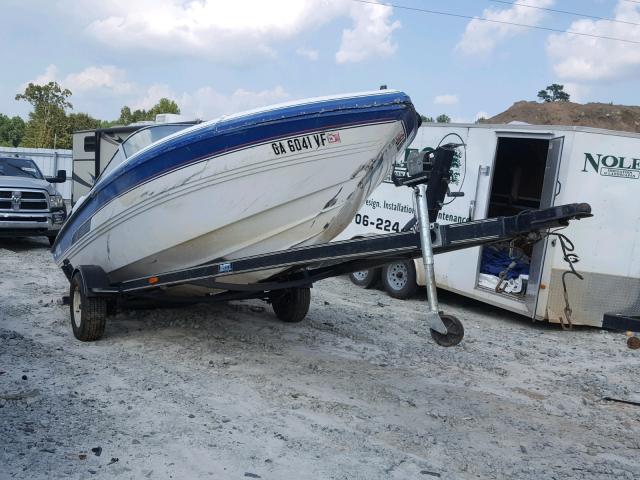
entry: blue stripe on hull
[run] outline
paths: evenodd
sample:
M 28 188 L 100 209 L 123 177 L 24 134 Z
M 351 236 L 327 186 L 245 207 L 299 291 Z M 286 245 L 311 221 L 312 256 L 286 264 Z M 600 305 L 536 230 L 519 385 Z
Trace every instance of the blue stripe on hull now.
M 203 160 L 278 139 L 299 135 L 308 132 L 335 129 L 388 121 L 402 121 L 408 137 L 417 127 L 417 115 L 407 95 L 398 92 L 388 94 L 320 102 L 257 113 L 196 127 L 175 138 L 165 142 L 161 142 L 131 157 L 91 190 L 89 197 L 64 225 L 53 248 L 55 261 L 62 260 L 73 243 L 74 233 L 98 211 L 118 196 L 163 175 Z

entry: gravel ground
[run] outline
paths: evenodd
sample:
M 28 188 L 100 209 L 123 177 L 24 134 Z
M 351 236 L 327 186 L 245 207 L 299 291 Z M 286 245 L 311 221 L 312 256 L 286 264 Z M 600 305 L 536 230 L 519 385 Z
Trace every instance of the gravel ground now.
M 420 295 L 409 301 L 394 300 L 377 290 L 360 290 L 341 277 L 318 283 L 312 291 L 312 305 L 306 321 L 292 325 L 278 322 L 270 309 L 259 302 L 124 312 L 109 320 L 104 340 L 88 344 L 73 339 L 66 307 L 59 304 L 68 287 L 63 274 L 54 266 L 44 240 L 0 240 L 0 478 L 121 478 L 406 479 L 411 478 L 640 479 L 640 407 L 603 400 L 604 396 L 640 401 L 640 353 L 627 349 L 624 335 L 586 328 L 565 332 L 553 326 L 531 324 L 527 319 L 444 292 L 443 309 L 460 317 L 466 328 L 466 337 L 458 347 L 442 348 L 433 343 L 421 318 L 426 305 Z

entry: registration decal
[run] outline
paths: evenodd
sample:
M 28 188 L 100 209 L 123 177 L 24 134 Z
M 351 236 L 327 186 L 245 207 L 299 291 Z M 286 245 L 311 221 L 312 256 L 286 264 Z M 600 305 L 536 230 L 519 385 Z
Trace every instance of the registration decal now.
M 271 143 L 271 147 L 276 156 L 280 156 L 286 154 L 317 150 L 331 144 L 341 142 L 339 132 L 333 132 L 327 133 L 323 132 L 321 133 L 299 136 L 284 140 Z

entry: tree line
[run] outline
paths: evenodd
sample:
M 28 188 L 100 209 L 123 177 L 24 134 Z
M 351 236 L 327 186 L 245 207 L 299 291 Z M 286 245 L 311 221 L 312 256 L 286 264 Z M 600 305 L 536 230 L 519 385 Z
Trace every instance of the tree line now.
M 44 85 L 29 83 L 24 92 L 16 94 L 15 100 L 28 102 L 33 107 L 26 122 L 19 116 L 9 117 L 0 113 L 0 146 L 5 146 L 39 148 L 55 148 L 68 149 L 72 148 L 72 135 L 75 131 L 87 129 L 107 128 L 116 125 L 126 125 L 136 122 L 154 120 L 157 114 L 166 113 L 180 114 L 180 109 L 176 102 L 167 98 L 162 98 L 150 110 L 138 109 L 133 110 L 128 106 L 123 106 L 120 111 L 120 118 L 110 121 L 97 119 L 86 113 L 72 113 L 73 106 L 69 99 L 73 93 L 68 89 L 64 89 L 56 82 L 50 82 Z
M 121 108 L 119 118 L 111 121 L 97 119 L 86 113 L 71 113 L 73 106 L 69 100 L 73 93 L 68 89 L 64 89 L 56 82 L 50 82 L 44 85 L 29 83 L 24 92 L 16 94 L 15 100 L 28 102 L 33 107 L 26 122 L 19 116 L 9 117 L 0 113 L 0 146 L 72 149 L 72 136 L 75 131 L 89 129 L 106 128 L 116 125 L 128 125 L 135 122 L 154 120 L 157 114 L 167 113 L 180 114 L 180 109 L 176 102 L 167 98 L 162 98 L 150 110 L 138 109 L 133 110 L 126 105 Z M 571 97 L 564 90 L 564 85 L 553 84 L 539 91 L 537 97 L 544 102 L 566 102 Z M 451 119 L 445 113 L 434 118 L 421 115 L 422 121 L 426 123 L 450 123 Z M 477 121 L 482 122 L 484 118 Z

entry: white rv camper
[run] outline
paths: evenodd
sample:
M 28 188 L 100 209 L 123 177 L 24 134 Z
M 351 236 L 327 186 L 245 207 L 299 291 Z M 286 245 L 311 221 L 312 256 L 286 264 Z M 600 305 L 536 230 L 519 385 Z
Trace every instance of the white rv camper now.
M 89 191 L 96 179 L 100 175 L 116 152 L 121 143 L 136 131 L 149 125 L 178 123 L 190 125 L 198 123 L 198 121 L 186 120 L 182 115 L 172 114 L 158 114 L 155 121 L 143 121 L 124 126 L 117 126 L 92 130 L 81 130 L 73 133 L 73 145 L 72 149 L 73 171 L 72 205 Z
M 110 128 L 91 130 L 85 130 L 74 132 L 72 137 L 73 143 L 72 149 L 73 171 L 72 204 L 88 192 L 119 146 L 130 134 L 139 129 L 141 125 L 132 125 L 128 126 L 118 126 Z
M 465 196 L 449 198 L 438 218 L 440 224 L 463 222 L 501 215 L 513 215 L 526 210 L 574 202 L 589 202 L 595 217 L 574 223 L 562 232 L 573 241 L 579 260 L 574 266 L 584 280 L 571 274 L 565 275 L 570 311 L 567 317 L 562 277 L 570 269 L 565 260 L 560 238 L 552 236 L 531 245 L 525 243 L 472 248 L 436 256 L 436 277 L 439 287 L 540 320 L 556 322 L 638 330 L 640 306 L 640 211 L 636 205 L 640 195 L 640 134 L 581 127 L 471 124 L 428 124 L 421 127 L 411 148 L 421 150 L 451 143 L 462 144 L 457 150 L 450 191 L 463 191 Z M 373 193 L 341 238 L 347 238 L 402 229 L 413 216 L 412 192 L 406 187 L 397 188 L 387 181 Z M 371 286 L 379 275 L 388 293 L 400 298 L 411 294 L 417 284 L 424 285 L 424 274 L 420 261 L 392 264 L 379 271 L 358 272 L 351 279 L 363 286 Z

